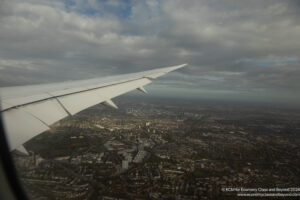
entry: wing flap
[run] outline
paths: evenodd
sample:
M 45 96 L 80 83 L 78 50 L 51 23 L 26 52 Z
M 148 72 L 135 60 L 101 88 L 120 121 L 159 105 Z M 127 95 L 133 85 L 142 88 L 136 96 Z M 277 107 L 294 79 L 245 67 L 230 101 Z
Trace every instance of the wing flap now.
M 10 150 L 14 150 L 22 145 L 30 139 L 43 132 L 49 129 L 50 128 L 37 118 L 26 112 L 23 109 L 19 108 L 17 109 L 12 109 L 8 111 L 3 113 L 3 120 L 5 129 L 7 134 L 8 144 L 10 148 Z
M 29 113 L 37 118 L 49 126 L 54 123 L 68 116 L 68 114 L 60 104 L 56 98 L 52 98 L 54 99 L 47 99 L 49 100 L 39 102 L 32 104 L 27 105 L 22 107 L 27 113 Z

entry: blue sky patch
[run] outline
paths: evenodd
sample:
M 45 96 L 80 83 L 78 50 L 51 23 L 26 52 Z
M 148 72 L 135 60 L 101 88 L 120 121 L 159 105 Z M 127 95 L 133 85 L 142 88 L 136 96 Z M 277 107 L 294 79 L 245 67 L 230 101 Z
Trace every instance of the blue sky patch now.
M 80 1 L 64 0 L 65 8 L 67 12 L 74 12 L 88 16 L 114 16 L 118 18 L 123 19 L 129 18 L 131 14 L 131 0 L 121 0 L 113 2 L 108 0 L 97 0 L 91 4 L 90 4 L 86 1 Z
M 297 64 L 300 62 L 297 60 L 284 60 L 282 61 L 262 61 L 258 62 L 258 65 L 264 67 L 272 66 L 275 65 L 290 64 Z

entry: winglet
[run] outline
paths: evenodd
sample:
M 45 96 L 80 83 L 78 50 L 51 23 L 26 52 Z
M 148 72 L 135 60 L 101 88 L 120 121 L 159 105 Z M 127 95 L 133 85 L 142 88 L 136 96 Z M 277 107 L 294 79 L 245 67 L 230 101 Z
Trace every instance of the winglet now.
M 107 100 L 103 103 L 106 105 L 113 108 L 118 109 L 117 105 L 111 100 L 109 100 L 111 99 Z

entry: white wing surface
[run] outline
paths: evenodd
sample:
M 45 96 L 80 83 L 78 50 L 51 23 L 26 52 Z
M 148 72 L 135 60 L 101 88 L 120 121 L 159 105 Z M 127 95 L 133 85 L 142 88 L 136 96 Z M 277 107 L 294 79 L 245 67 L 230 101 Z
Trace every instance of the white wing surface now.
M 73 81 L 51 84 L 10 87 L 6 87 L 0 88 L 1 102 L 1 112 L 7 135 L 8 143 L 11 151 L 15 149 L 26 153 L 26 150 L 23 146 L 24 143 L 39 134 L 49 129 L 50 125 L 68 116 L 73 115 L 87 108 L 95 105 L 101 103 L 117 108 L 117 106 L 110 100 L 115 97 L 136 89 L 146 93 L 144 86 L 152 82 L 152 80 L 169 72 L 185 66 L 186 64 L 163 68 L 141 72 L 101 78 L 77 81 Z

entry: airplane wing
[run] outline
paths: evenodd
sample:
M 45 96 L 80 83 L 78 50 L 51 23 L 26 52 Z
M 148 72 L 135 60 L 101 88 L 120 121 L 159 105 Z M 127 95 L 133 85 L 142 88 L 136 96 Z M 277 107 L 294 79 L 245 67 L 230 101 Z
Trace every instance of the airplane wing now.
M 2 117 L 7 134 L 8 144 L 11 151 L 16 149 L 24 153 L 28 153 L 22 145 L 26 142 L 37 135 L 49 129 L 50 125 L 64 118 L 75 114 L 87 108 L 95 105 L 101 103 L 117 108 L 111 99 L 115 97 L 136 89 L 146 93 L 144 86 L 150 83 L 155 79 L 167 73 L 185 66 L 186 64 L 141 72 L 108 77 L 85 80 L 64 82 L 60 83 L 37 85 L 10 87 L 4 87 L 0 88 L 1 110 Z

